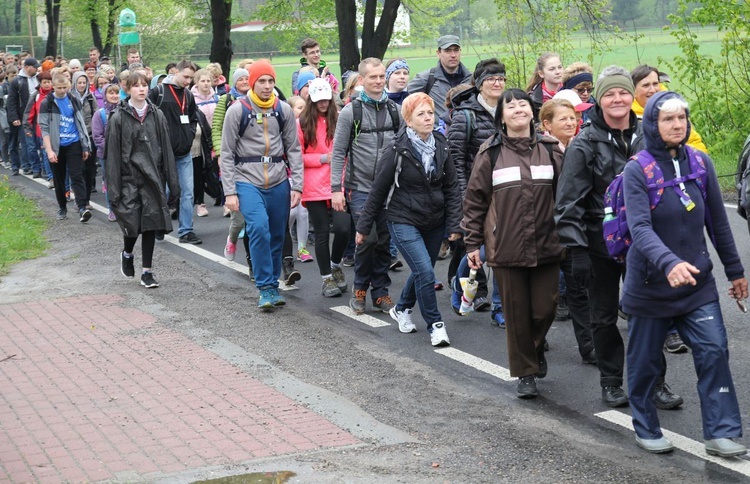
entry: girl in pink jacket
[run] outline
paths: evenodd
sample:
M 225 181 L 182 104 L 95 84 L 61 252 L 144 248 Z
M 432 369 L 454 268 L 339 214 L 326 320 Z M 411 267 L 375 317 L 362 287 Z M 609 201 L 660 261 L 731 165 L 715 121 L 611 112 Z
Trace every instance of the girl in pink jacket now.
M 298 136 L 302 148 L 304 164 L 304 178 L 302 200 L 308 211 L 315 235 L 315 257 L 323 280 L 322 289 L 323 296 L 330 297 L 340 296 L 348 288 L 340 263 L 348 242 L 351 221 L 348 213 L 331 210 L 331 198 L 330 163 L 338 112 L 333 99 L 333 94 L 330 84 L 323 79 L 317 78 L 309 83 L 309 96 L 298 121 Z M 329 249 L 329 224 L 332 220 L 334 239 L 331 249 Z

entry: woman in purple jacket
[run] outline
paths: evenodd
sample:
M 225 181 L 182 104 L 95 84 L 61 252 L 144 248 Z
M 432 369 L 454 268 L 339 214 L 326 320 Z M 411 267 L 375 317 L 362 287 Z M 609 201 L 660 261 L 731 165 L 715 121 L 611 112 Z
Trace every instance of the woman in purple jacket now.
M 733 239 L 713 165 L 707 155 L 685 146 L 691 130 L 688 105 L 678 93 L 666 91 L 653 95 L 646 105 L 643 121 L 646 150 L 639 153 L 625 166 L 623 182 L 628 224 L 633 240 L 627 257 L 621 307 L 629 316 L 629 341 L 627 355 L 628 383 L 637 445 L 654 454 L 672 451 L 674 446 L 662 433 L 652 394 L 662 369 L 662 349 L 669 326 L 674 322 L 681 337 L 692 350 L 698 381 L 697 387 L 700 399 L 706 452 L 711 455 L 730 457 L 745 454 L 747 448 L 731 439 L 742 437 L 741 416 L 730 370 L 726 331 L 704 232 L 707 227 L 730 284 L 729 295 L 739 301 L 748 297 L 748 283 Z M 661 185 L 661 197 L 656 188 L 649 189 L 649 184 Z M 698 177 L 687 177 L 698 172 Z
M 105 154 L 105 149 L 106 127 L 109 114 L 116 108 L 120 100 L 119 94 L 120 88 L 117 84 L 108 84 L 103 88 L 104 106 L 95 112 L 92 118 L 92 137 L 96 147 L 96 151 L 103 174 L 102 179 L 102 191 L 105 195 L 108 211 L 109 209 L 108 219 L 111 223 L 116 221 L 116 216 L 111 209 L 106 185 Z

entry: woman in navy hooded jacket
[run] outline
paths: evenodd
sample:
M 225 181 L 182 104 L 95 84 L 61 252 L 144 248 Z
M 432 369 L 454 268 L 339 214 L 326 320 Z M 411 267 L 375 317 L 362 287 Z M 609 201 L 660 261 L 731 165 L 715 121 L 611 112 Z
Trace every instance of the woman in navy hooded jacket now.
M 670 452 L 674 447 L 662 434 L 652 393 L 661 372 L 662 348 L 669 325 L 674 321 L 681 337 L 693 351 L 703 420 L 706 453 L 727 457 L 744 454 L 747 448 L 731 440 L 742 436 L 740 412 L 729 366 L 726 330 L 723 321 L 716 282 L 712 274 L 713 265 L 709 257 L 704 230 L 707 220 L 727 279 L 731 281 L 730 296 L 737 299 L 748 298 L 748 285 L 729 225 L 714 167 L 706 154 L 698 152 L 706 166 L 705 199 L 697 180 L 692 180 L 664 189 L 658 204 L 652 210 L 644 170 L 637 161 L 629 161 L 624 171 L 624 191 L 628 222 L 633 241 L 627 256 L 625 280 L 622 297 L 622 309 L 630 315 L 627 360 L 630 400 L 637 444 L 649 452 Z M 645 109 L 643 123 L 647 152 L 654 158 L 667 181 L 692 173 L 685 144 L 690 134 L 688 105 L 679 94 L 665 90 L 652 96 Z M 690 199 L 680 198 L 678 186 Z

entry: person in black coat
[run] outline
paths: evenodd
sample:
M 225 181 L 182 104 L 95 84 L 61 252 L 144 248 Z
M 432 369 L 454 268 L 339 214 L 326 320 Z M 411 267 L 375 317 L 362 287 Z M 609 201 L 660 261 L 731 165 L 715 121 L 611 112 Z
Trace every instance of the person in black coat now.
M 411 319 L 412 310 L 417 301 L 430 333 L 432 346 L 442 346 L 450 344 L 442 316 L 439 311 L 434 286 L 434 267 L 445 231 L 453 241 L 460 237 L 461 205 L 454 166 L 444 136 L 434 131 L 434 101 L 425 93 L 416 93 L 406 98 L 402 106 L 402 115 L 407 126 L 401 129 L 390 152 L 382 161 L 357 224 L 356 243 L 361 244 L 370 232 L 377 213 L 386 206 L 388 228 L 399 250 L 412 271 L 397 303 L 390 311 L 391 317 L 396 320 L 402 333 L 415 333 L 416 328 Z
M 160 110 L 145 98 L 148 92 L 148 81 L 144 74 L 136 71 L 126 80 L 126 89 L 130 95 L 122 101 L 108 120 L 106 139 L 106 158 L 105 169 L 111 208 L 124 235 L 124 248 L 121 254 L 121 271 L 124 277 L 134 278 L 133 251 L 139 234 L 142 239 L 142 265 L 141 284 L 148 288 L 159 287 L 151 271 L 156 232 L 167 233 L 173 231 L 164 186 L 168 186 L 172 197 L 179 200 L 180 188 L 166 120 Z

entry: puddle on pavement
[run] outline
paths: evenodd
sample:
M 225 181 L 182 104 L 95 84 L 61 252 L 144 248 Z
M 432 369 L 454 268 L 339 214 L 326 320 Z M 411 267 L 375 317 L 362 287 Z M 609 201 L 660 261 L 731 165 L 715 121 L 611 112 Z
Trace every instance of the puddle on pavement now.
M 287 482 L 292 477 L 296 476 L 295 472 L 287 471 L 278 471 L 276 472 L 260 472 L 229 476 L 213 479 L 196 481 L 191 484 L 282 484 Z

